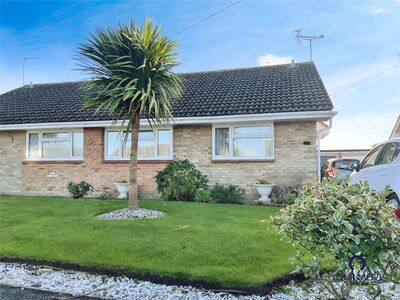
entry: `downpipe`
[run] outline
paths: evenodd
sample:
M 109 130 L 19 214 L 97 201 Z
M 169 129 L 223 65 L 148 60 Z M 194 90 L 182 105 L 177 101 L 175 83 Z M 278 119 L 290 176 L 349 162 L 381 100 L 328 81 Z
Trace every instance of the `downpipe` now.
M 329 132 L 332 128 L 332 119 L 334 118 L 330 117 L 328 121 L 328 127 L 317 130 L 317 172 L 319 181 L 321 181 L 321 151 L 320 146 L 321 134 L 325 133 L 329 133 Z

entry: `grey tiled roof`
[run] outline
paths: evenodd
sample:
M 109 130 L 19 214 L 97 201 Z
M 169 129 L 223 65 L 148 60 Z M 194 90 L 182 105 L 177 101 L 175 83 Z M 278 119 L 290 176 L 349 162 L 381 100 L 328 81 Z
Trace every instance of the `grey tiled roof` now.
M 332 110 L 333 106 L 315 66 L 313 63 L 296 63 L 294 67 L 287 65 L 247 68 L 182 74 L 184 86 L 184 94 L 182 99 L 172 101 L 173 117 L 197 117 L 290 112 L 311 111 L 327 111 Z M 94 114 L 93 110 L 83 109 L 82 91 L 79 87 L 79 82 L 66 82 L 64 83 L 36 84 L 31 88 L 28 86 L 19 88 L 0 95 L 0 125 L 13 124 L 111 120 L 107 113 Z

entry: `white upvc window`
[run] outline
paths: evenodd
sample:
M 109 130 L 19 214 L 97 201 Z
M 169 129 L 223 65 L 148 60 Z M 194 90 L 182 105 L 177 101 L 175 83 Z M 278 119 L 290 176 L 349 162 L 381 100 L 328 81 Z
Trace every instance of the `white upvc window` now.
M 26 138 L 26 159 L 31 160 L 83 160 L 83 146 L 84 142 L 83 131 L 82 129 L 75 129 L 73 130 L 56 130 L 34 131 L 27 131 Z
M 274 160 L 274 130 L 273 123 L 252 123 L 254 124 L 217 125 L 213 126 L 212 135 L 212 158 L 215 160 Z
M 169 160 L 173 158 L 173 132 L 172 128 L 165 128 L 161 127 L 152 129 L 143 129 L 139 131 L 138 152 L 138 160 Z M 107 129 L 105 132 L 105 139 L 104 160 L 129 160 L 131 144 L 131 133 L 129 132 L 125 143 L 126 131 L 122 132 L 118 129 Z

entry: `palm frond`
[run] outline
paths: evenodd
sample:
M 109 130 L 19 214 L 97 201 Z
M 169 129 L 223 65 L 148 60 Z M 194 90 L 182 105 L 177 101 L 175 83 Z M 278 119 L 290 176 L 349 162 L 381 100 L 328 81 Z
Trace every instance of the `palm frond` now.
M 174 52 L 177 46 L 176 42 L 168 39 L 162 32 L 161 28 L 148 18 L 141 27 L 133 22 L 128 25 L 121 25 L 114 27 L 98 28 L 95 33 L 90 35 L 87 41 L 79 46 L 77 51 L 79 55 L 79 69 L 92 76 L 92 80 L 83 83 L 82 88 L 86 89 L 85 102 L 85 108 L 96 108 L 96 111 L 107 111 L 116 120 L 127 120 L 129 125 L 134 118 L 140 116 L 147 118 L 150 124 L 154 125 L 172 120 L 171 105 L 171 99 L 179 99 L 182 93 L 182 85 L 180 77 L 173 72 L 172 68 L 177 65 L 177 57 Z

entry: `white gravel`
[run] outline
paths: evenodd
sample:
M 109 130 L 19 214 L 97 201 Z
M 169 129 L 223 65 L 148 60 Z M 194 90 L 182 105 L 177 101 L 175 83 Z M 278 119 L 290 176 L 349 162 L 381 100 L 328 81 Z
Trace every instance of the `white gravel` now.
M 101 275 L 96 275 L 83 272 L 55 269 L 48 267 L 36 267 L 24 264 L 10 263 L 0 263 L 0 285 L 8 285 L 18 287 L 31 288 L 80 296 L 84 295 L 106 299 L 134 299 L 187 300 L 260 300 L 264 299 L 277 300 L 312 300 L 331 299 L 326 292 L 321 294 L 319 287 L 315 284 L 307 288 L 296 285 L 288 285 L 285 289 L 285 293 L 276 293 L 268 297 L 264 297 L 255 295 L 244 296 L 225 293 L 219 293 L 200 289 L 189 286 L 172 286 L 136 280 L 125 277 L 112 277 Z M 400 299 L 400 284 L 381 283 L 382 295 L 388 297 L 385 299 Z M 372 299 L 368 294 L 365 287 L 355 287 L 351 293 L 351 299 L 364 300 L 368 300 Z
M 187 286 L 169 286 L 161 284 L 156 284 L 146 281 L 135 280 L 124 277 L 111 277 L 80 272 L 64 270 L 54 270 L 50 268 L 37 267 L 29 266 L 24 264 L 6 263 L 0 263 L 0 284 L 28 288 L 33 288 L 80 296 L 84 295 L 107 299 L 144 299 L 177 300 L 184 299 L 190 300 L 194 299 L 209 300 L 260 300 L 266 298 L 258 296 L 239 296 L 223 293 L 216 293 Z
M 105 213 L 97 216 L 97 218 L 102 219 L 109 219 L 107 220 L 116 219 L 131 219 L 150 218 L 157 218 L 162 217 L 165 213 L 158 211 L 146 209 L 130 210 L 127 208 Z

